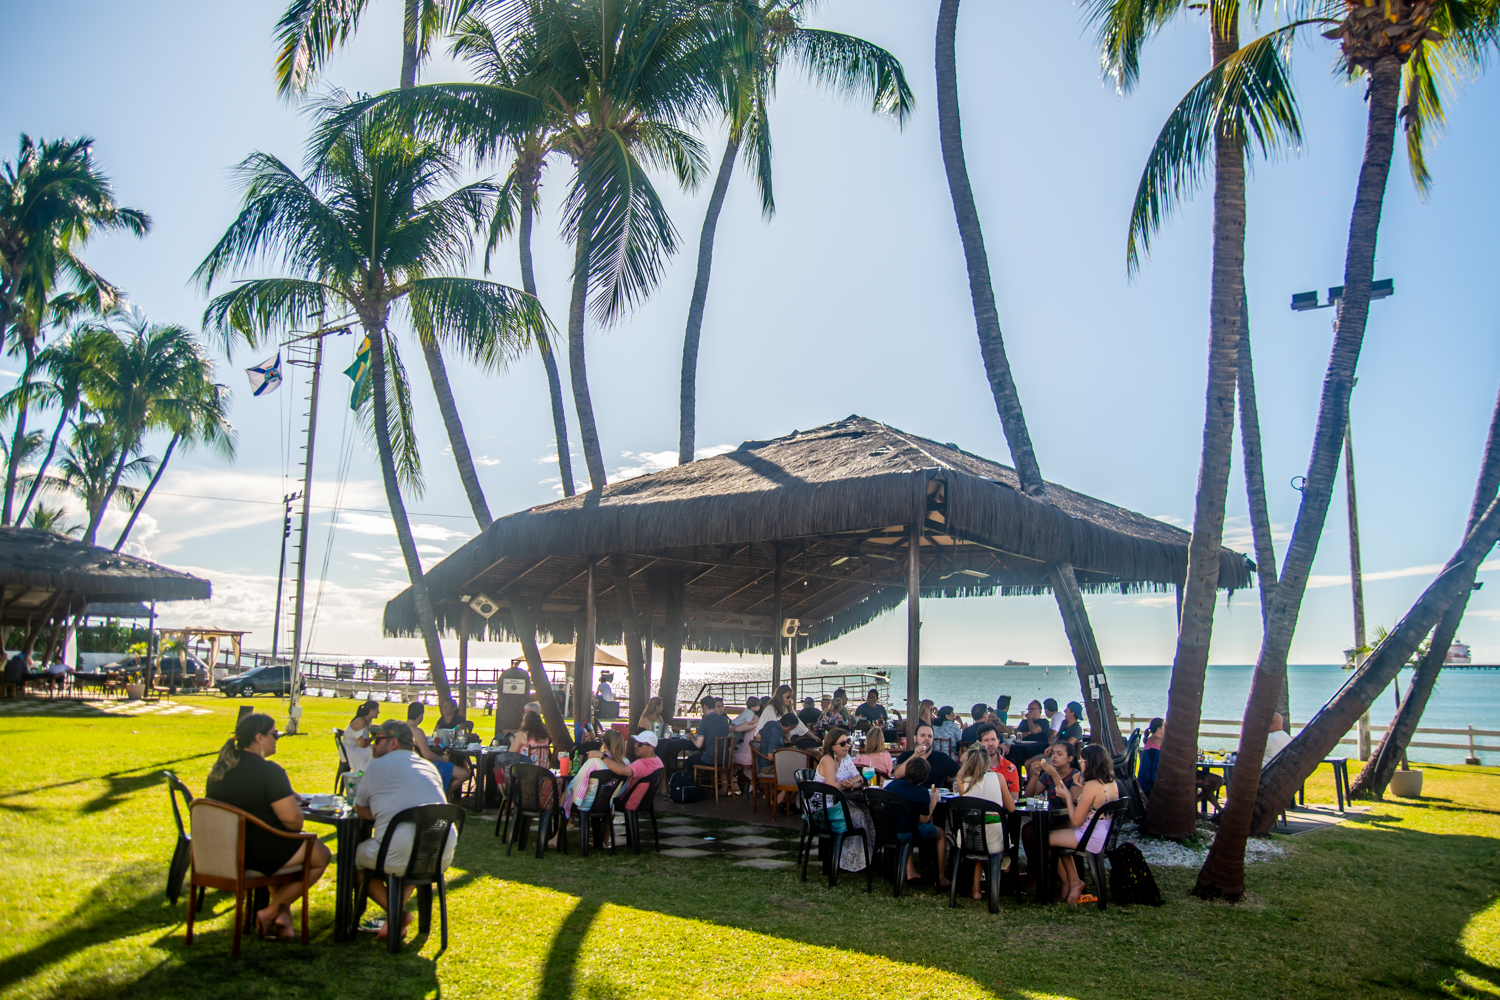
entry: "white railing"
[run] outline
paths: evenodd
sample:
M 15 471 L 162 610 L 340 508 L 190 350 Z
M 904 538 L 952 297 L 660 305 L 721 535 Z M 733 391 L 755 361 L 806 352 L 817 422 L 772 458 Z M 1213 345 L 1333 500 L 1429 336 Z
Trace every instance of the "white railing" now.
M 1470 725 L 1463 728 L 1418 727 L 1407 749 L 1430 749 L 1466 753 L 1465 763 L 1479 763 L 1479 752 L 1500 753 L 1500 744 L 1476 742 L 1476 738 L 1492 740 L 1500 737 L 1500 731 L 1482 730 Z M 1241 735 L 1241 720 L 1200 719 L 1199 740 L 1231 741 L 1237 745 Z M 1119 716 L 1121 730 L 1127 732 L 1138 726 L 1143 727 L 1150 722 L 1151 717 Z M 1437 742 L 1419 739 L 1423 736 L 1458 736 L 1467 738 L 1464 742 Z M 1391 726 L 1371 724 L 1372 743 L 1377 742 L 1378 736 L 1388 730 Z M 1357 745 L 1357 738 L 1350 734 L 1340 739 L 1339 744 Z M 1294 733 L 1300 731 L 1307 723 L 1294 721 L 1291 728 Z M 1228 727 L 1228 731 L 1222 731 L 1212 727 Z

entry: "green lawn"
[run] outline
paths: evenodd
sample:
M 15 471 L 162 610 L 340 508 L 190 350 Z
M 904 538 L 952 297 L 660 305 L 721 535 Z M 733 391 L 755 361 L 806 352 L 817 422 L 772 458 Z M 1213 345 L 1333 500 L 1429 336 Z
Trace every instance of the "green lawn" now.
M 998 917 L 969 901 L 948 912 L 945 898 L 924 892 L 893 901 L 885 883 L 866 896 L 862 879 L 802 884 L 792 869 L 764 872 L 734 867 L 724 858 L 683 861 L 652 856 L 505 856 L 489 825 L 478 821 L 465 832 L 450 877 L 451 948 L 439 959 L 437 933 L 393 959 L 367 938 L 349 946 L 331 944 L 332 872 L 313 893 L 313 943 L 306 948 L 247 939 L 241 959 L 229 960 L 227 898 L 214 893 L 196 945 L 183 947 L 183 906 L 169 907 L 161 892 L 174 831 L 159 770 L 172 767 L 197 791 L 241 702 L 203 697 L 177 699 L 210 714 L 115 716 L 16 714 L 13 704 L 0 703 L 0 858 L 0 997 L 326 997 L 363 994 L 379 1000 L 425 997 L 797 997 L 1232 998 L 1454 996 L 1500 998 L 1500 795 L 1500 769 L 1427 767 L 1427 800 L 1383 803 L 1342 827 L 1289 840 L 1286 856 L 1251 867 L 1249 899 L 1237 906 L 1203 903 L 1185 895 L 1194 872 L 1175 868 L 1155 872 L 1168 903 L 1160 909 L 1039 907 L 1004 902 Z M 307 736 L 283 740 L 278 758 L 300 791 L 328 791 L 335 768 L 327 728 L 347 721 L 353 702 L 306 701 Z M 1330 799 L 1331 782 L 1321 774 L 1309 784 L 1309 799 Z M 261 708 L 285 712 L 279 703 L 258 699 Z

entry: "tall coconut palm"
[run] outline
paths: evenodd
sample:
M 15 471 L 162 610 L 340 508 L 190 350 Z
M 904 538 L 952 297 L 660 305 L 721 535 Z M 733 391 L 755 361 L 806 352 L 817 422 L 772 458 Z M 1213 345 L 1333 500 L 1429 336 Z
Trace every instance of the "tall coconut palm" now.
M 1340 0 L 1345 16 L 1324 36 L 1340 39 L 1344 67 L 1369 77 L 1367 139 L 1351 217 L 1345 264 L 1345 294 L 1338 307 L 1334 344 L 1325 378 L 1313 447 L 1296 523 L 1277 585 L 1242 723 L 1238 765 L 1229 790 L 1229 804 L 1194 890 L 1198 895 L 1237 898 L 1244 892 L 1244 849 L 1247 836 L 1271 803 L 1285 803 L 1297 785 L 1296 774 L 1310 771 L 1305 753 L 1284 751 L 1262 772 L 1266 733 L 1285 674 L 1290 645 L 1330 501 L 1348 422 L 1348 405 L 1367 322 L 1377 236 L 1393 151 L 1403 80 L 1431 70 L 1433 61 L 1423 50 L 1428 44 L 1446 42 L 1443 57 L 1460 60 L 1481 53 L 1495 41 L 1495 11 L 1491 0 L 1395 0 L 1377 5 L 1366 0 Z M 1411 646 L 1395 660 L 1399 668 L 1449 603 L 1432 604 L 1456 584 L 1453 579 L 1472 554 L 1461 549 L 1453 564 L 1382 646 L 1381 664 L 1369 668 L 1373 674 L 1408 641 Z M 1310 725 L 1296 738 L 1305 746 L 1317 744 L 1335 723 L 1336 712 L 1327 714 L 1322 728 Z M 1420 99 L 1407 105 L 1406 115 L 1431 123 L 1431 105 L 1423 107 Z M 1432 620 L 1414 636 L 1420 612 Z M 1421 71 L 1408 69 L 1415 60 Z
M 97 310 L 109 309 L 118 298 L 118 289 L 86 265 L 78 255 L 93 234 L 122 230 L 141 236 L 150 230 L 150 220 L 143 212 L 118 205 L 109 179 L 93 160 L 91 138 L 35 142 L 24 134 L 20 137 L 17 158 L 0 166 L 0 338 L 27 357 L 22 382 L 30 382 L 39 335 L 49 317 L 66 299 L 58 297 L 71 284 L 75 302 Z M 14 462 L 8 464 L 0 523 L 11 524 L 17 472 Z M 25 409 L 17 417 L 17 441 L 25 428 Z
M 1158 835 L 1182 838 L 1196 832 L 1194 784 L 1198 726 L 1216 604 L 1235 419 L 1241 328 L 1247 313 L 1244 289 L 1245 166 L 1246 149 L 1258 143 L 1263 151 L 1300 138 L 1300 125 L 1278 34 L 1267 35 L 1242 48 L 1239 39 L 1241 13 L 1238 0 L 1216 0 L 1206 6 L 1175 1 L 1144 5 L 1128 0 L 1096 0 L 1091 10 L 1106 71 L 1125 92 L 1138 78 L 1140 50 L 1147 39 L 1180 13 L 1201 12 L 1209 27 L 1211 67 L 1175 108 L 1158 137 L 1139 184 L 1127 244 L 1127 266 L 1134 272 L 1153 234 L 1173 206 L 1213 167 L 1213 243 L 1209 301 L 1208 385 L 1198 488 L 1168 701 L 1169 726 L 1147 818 L 1147 828 Z M 1254 397 L 1241 397 L 1253 415 Z
M 141 456 L 139 442 L 132 446 L 123 446 L 119 429 L 95 416 L 73 422 L 71 440 L 57 464 L 57 473 L 46 476 L 43 488 L 52 493 L 71 497 L 83 506 L 89 524 L 96 526 L 107 509 L 113 502 L 131 508 L 141 494 L 130 482 L 149 476 L 155 460 L 148 456 Z
M 570 379 L 591 488 L 603 488 L 607 478 L 587 378 L 584 332 L 587 311 L 604 323 L 615 321 L 654 289 L 680 239 L 648 175 L 648 168 L 665 169 L 683 188 L 694 189 L 707 170 L 703 146 L 683 127 L 707 111 L 732 49 L 747 0 L 520 0 L 501 4 L 495 35 L 504 40 L 506 59 L 515 67 L 514 84 L 436 84 L 383 95 L 353 105 L 324 128 L 320 142 L 327 143 L 350 121 L 375 109 L 393 125 L 483 151 L 495 149 L 520 131 L 561 121 L 556 146 L 575 166 L 562 226 L 575 247 L 568 325 Z
M 53 459 L 64 430 L 83 402 L 83 380 L 90 367 L 89 355 L 95 349 L 91 342 L 97 338 L 112 336 L 109 330 L 92 321 L 86 321 L 75 326 L 66 339 L 50 345 L 37 355 L 34 366 L 46 379 L 36 384 L 26 398 L 30 405 L 43 407 L 58 405 L 59 416 L 36 475 L 16 516 L 17 522 L 24 521 Z M 8 406 L 9 393 L 5 399 L 0 401 L 0 407 Z
M 367 414 L 376 443 L 388 505 L 414 593 L 433 683 L 443 697 L 449 690 L 435 618 L 402 496 L 402 486 L 420 493 L 421 480 L 407 386 L 392 325 L 393 311 L 408 316 L 416 333 L 481 355 L 500 343 L 520 346 L 545 322 L 534 298 L 496 282 L 449 276 L 467 262 L 474 237 L 487 223 L 496 188 L 488 179 L 444 190 L 455 181 L 460 164 L 441 146 L 365 119 L 356 119 L 315 159 L 306 178 L 272 155 L 255 153 L 240 165 L 246 191 L 242 211 L 194 274 L 209 291 L 220 278 L 263 261 L 278 264 L 292 276 L 247 280 L 210 301 L 203 323 L 229 342 L 241 339 L 254 344 L 278 331 L 346 312 L 356 317 L 368 338 L 371 372 Z
M 743 36 L 748 42 L 726 66 L 721 94 L 728 136 L 705 214 L 699 241 L 696 275 L 687 318 L 680 385 L 680 423 L 679 462 L 685 464 L 694 460 L 696 429 L 696 381 L 698 357 L 717 226 L 736 161 L 743 153 L 747 169 L 754 171 L 765 219 L 775 212 L 772 179 L 769 104 L 775 93 L 778 72 L 784 63 L 796 64 L 814 81 L 826 87 L 833 95 L 867 102 L 873 113 L 889 116 L 903 126 L 911 114 L 913 98 L 899 60 L 884 48 L 848 34 L 805 27 L 802 23 L 811 4 L 804 0 L 760 0 L 756 18 L 749 18 Z
M 111 485 L 106 489 L 102 502 L 93 508 L 82 539 L 92 545 L 105 510 L 131 453 L 138 453 L 147 431 L 171 425 L 195 400 L 212 371 L 211 363 L 191 332 L 179 324 L 150 324 L 142 314 L 122 315 L 109 330 L 110 335 L 90 338 L 83 382 L 91 407 L 112 430 L 118 441 L 117 465 Z
M 276 33 L 281 46 L 276 65 L 278 92 L 285 97 L 304 92 L 323 67 L 326 60 L 356 32 L 365 2 L 349 3 L 344 0 L 293 0 L 278 24 Z M 453 393 L 440 345 L 430 338 L 418 338 L 465 495 L 480 529 L 487 528 L 492 519 Z M 448 31 L 469 6 L 469 0 L 405 0 L 405 11 L 400 82 L 401 90 L 415 86 L 418 67 L 428 56 L 434 39 Z
M 182 444 L 186 450 L 200 444 L 209 447 L 226 459 L 233 459 L 236 433 L 226 418 L 231 394 L 228 387 L 211 381 L 212 369 L 211 365 L 196 383 L 184 384 L 176 402 L 164 413 L 163 422 L 173 433 L 153 475 L 133 508 L 131 516 L 112 548 L 117 552 L 122 548 L 178 445 Z

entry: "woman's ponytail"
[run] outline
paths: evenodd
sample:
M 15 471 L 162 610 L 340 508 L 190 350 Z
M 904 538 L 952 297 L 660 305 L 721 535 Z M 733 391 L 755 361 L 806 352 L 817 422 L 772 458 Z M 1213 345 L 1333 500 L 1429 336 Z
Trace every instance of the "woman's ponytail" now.
M 236 739 L 232 737 L 222 746 L 217 760 L 207 778 L 209 785 L 220 781 L 239 763 L 240 751 L 236 744 Z

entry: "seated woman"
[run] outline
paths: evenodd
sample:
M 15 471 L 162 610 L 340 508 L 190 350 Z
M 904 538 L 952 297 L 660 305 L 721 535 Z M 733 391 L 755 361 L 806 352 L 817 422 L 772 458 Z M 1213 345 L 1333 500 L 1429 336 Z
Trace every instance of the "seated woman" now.
M 1137 776 L 1137 781 L 1142 794 L 1149 796 L 1158 770 L 1161 744 L 1164 737 L 1165 725 L 1164 719 L 1157 717 L 1150 721 L 1139 757 Z
M 465 719 L 456 701 L 450 697 L 440 700 L 440 716 L 435 728 L 442 729 L 452 729 L 465 726 Z
M 653 735 L 661 737 L 663 704 L 661 697 L 653 697 L 648 700 L 636 725 L 636 731 L 650 731 Z
M 527 711 L 520 728 L 515 734 L 509 748 L 509 752 L 527 755 L 537 766 L 550 767 L 550 734 L 540 715 L 534 711 Z
M 1070 802 L 1068 812 L 1069 826 L 1052 829 L 1049 840 L 1052 845 L 1069 848 L 1082 847 L 1092 853 L 1102 851 L 1112 819 L 1104 818 L 1097 823 L 1087 844 L 1079 842 L 1096 810 L 1108 803 L 1119 799 L 1119 790 L 1115 781 L 1111 756 L 1101 745 L 1088 745 L 1082 753 L 1084 785 Z M 1068 903 L 1093 902 L 1093 897 L 1084 898 L 1082 894 L 1084 883 L 1071 859 L 1065 857 L 1058 860 L 1059 879 L 1065 887 L 1065 898 Z
M 373 722 L 379 716 L 380 706 L 378 702 L 372 699 L 364 702 L 344 730 L 340 740 L 351 771 L 358 773 L 368 766 L 373 757 L 373 752 L 370 748 L 370 733 Z
M 1077 747 L 1067 741 L 1060 741 L 1048 748 L 1032 768 L 1025 790 L 1027 797 L 1046 796 L 1049 810 L 1055 812 L 1067 810 L 1083 784 L 1083 775 L 1078 771 L 1079 759 Z M 1022 844 L 1030 863 L 1039 857 L 1036 826 L 1028 819 L 1021 829 Z M 1035 864 L 1031 864 L 1029 870 L 1036 871 Z M 1060 823 L 1060 819 L 1054 819 L 1054 823 Z
M 255 712 L 238 721 L 234 736 L 224 744 L 207 780 L 205 793 L 208 798 L 242 809 L 275 830 L 300 833 L 305 820 L 284 769 L 266 759 L 276 752 L 278 736 L 273 718 Z M 317 840 L 310 843 L 277 836 L 248 821 L 245 826 L 244 869 L 270 875 L 285 867 L 302 863 L 306 850 L 311 850 L 308 884 L 294 883 L 277 887 L 266 908 L 255 913 L 259 934 L 287 939 L 300 937 L 292 928 L 289 906 L 319 879 L 332 859 L 329 849 Z
M 960 754 L 960 744 L 963 730 L 955 718 L 955 709 L 951 706 L 943 706 L 936 711 L 934 729 L 934 748 L 957 758 Z
M 884 779 L 889 779 L 894 768 L 894 763 L 889 752 L 886 748 L 883 732 L 879 726 L 871 726 L 867 733 L 862 751 L 855 759 L 855 765 L 861 768 L 870 767 Z
M 1008 812 L 1014 812 L 1015 802 L 1005 782 L 1001 780 L 998 773 L 992 770 L 988 751 L 977 745 L 965 754 L 958 774 L 954 780 L 954 790 L 961 796 L 981 798 L 994 802 Z M 993 855 L 1005 850 L 1004 823 L 1000 816 L 986 815 L 985 837 L 987 850 Z M 972 899 L 981 899 L 981 864 L 977 861 L 973 863 Z M 1003 864 L 1008 868 L 1008 857 Z M 960 846 L 962 837 L 960 830 Z
M 629 764 L 625 737 L 615 729 L 605 729 L 601 734 L 602 749 L 589 752 L 571 780 L 563 797 L 564 823 L 571 819 L 575 810 L 586 812 L 591 808 L 599 786 L 592 778 L 594 772 L 605 769 L 627 780 L 634 776 Z M 549 842 L 549 846 L 556 847 L 558 839 L 554 836 Z M 627 786 L 623 782 L 616 790 L 617 794 Z
M 848 791 L 864 788 L 865 783 L 859 768 L 850 753 L 852 743 L 848 731 L 836 727 L 826 732 L 822 745 L 822 754 L 816 768 L 818 781 Z M 834 830 L 843 831 L 870 829 L 873 825 L 868 812 L 863 806 L 846 800 L 847 815 L 842 815 L 836 807 L 829 810 L 829 821 Z M 862 871 L 867 864 L 864 839 L 851 836 L 844 841 L 840 861 L 840 869 L 848 871 Z
M 743 788 L 754 789 L 754 742 L 758 736 L 761 725 L 759 715 L 763 700 L 753 695 L 747 698 L 745 709 L 730 721 L 730 732 L 735 741 L 731 761 Z

